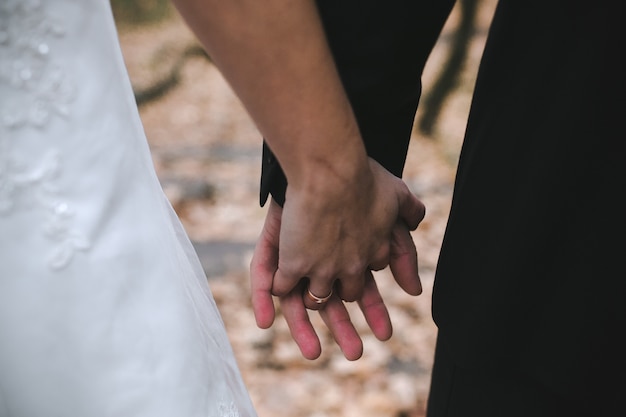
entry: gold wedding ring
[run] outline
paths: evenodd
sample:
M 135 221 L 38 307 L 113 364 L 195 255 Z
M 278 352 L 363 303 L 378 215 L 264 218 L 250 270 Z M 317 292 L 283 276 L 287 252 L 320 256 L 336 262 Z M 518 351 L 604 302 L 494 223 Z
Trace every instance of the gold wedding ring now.
M 307 295 L 310 300 L 316 304 L 320 305 L 326 303 L 330 298 L 333 294 L 332 288 L 330 292 L 327 296 L 323 297 L 319 297 L 315 295 L 307 288 Z

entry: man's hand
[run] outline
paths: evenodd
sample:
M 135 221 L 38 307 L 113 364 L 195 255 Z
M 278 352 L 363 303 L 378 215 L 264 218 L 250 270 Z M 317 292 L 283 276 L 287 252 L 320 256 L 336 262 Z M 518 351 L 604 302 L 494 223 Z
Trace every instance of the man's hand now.
M 262 234 L 257 243 L 251 265 L 251 279 L 253 307 L 258 327 L 267 328 L 272 325 L 275 313 L 272 295 L 272 286 L 279 268 L 280 249 L 285 243 L 280 239 L 284 234 L 284 210 L 271 200 Z M 396 281 L 408 294 L 417 295 L 421 293 L 421 285 L 417 270 L 417 255 L 407 222 L 396 218 L 392 224 L 386 242 L 381 243 L 387 248 L 387 255 L 374 267 L 381 269 L 389 265 Z M 298 345 L 304 357 L 311 359 L 317 358 L 321 352 L 319 339 L 309 319 L 307 310 L 310 306 L 303 295 L 310 283 L 310 278 L 300 277 L 289 291 L 279 298 L 283 314 L 289 326 L 292 336 Z M 362 353 L 362 342 L 350 319 L 341 297 L 342 289 L 338 289 L 320 311 L 321 316 L 348 360 L 358 359 Z M 377 338 L 386 341 L 392 335 L 392 328 L 386 307 L 374 280 L 370 268 L 366 268 L 357 279 L 362 286 L 355 298 L 368 324 Z M 424 216 L 424 207 L 418 200 L 412 197 L 402 211 L 398 208 L 396 215 L 410 222 L 411 228 L 415 228 Z M 402 182 L 378 166 L 380 173 L 391 177 L 385 179 Z

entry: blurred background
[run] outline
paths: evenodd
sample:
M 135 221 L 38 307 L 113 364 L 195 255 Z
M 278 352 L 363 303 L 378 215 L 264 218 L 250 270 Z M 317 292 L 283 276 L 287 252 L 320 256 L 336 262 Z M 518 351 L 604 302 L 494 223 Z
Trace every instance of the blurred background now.
M 239 102 L 168 0 L 111 0 L 126 61 L 157 171 L 163 186 L 194 244 L 209 278 L 211 288 L 221 312 L 245 381 L 260 417 L 424 417 L 436 332 L 430 313 L 430 297 L 437 258 L 449 210 L 455 170 L 463 136 L 478 64 L 496 0 L 459 0 L 429 60 L 423 77 L 424 91 L 418 112 L 403 179 L 427 206 L 427 216 L 413 236 L 418 250 L 424 293 L 418 297 L 410 297 L 397 288 L 388 270 L 377 272 L 376 280 L 387 303 L 394 326 L 394 335 L 388 342 L 379 342 L 372 335 L 355 305 L 349 305 L 351 315 L 363 337 L 364 353 L 360 360 L 348 363 L 325 330 L 320 331 L 324 351 L 317 361 L 303 360 L 280 314 L 271 330 L 261 330 L 256 327 L 250 303 L 248 267 L 255 241 L 262 227 L 265 210 L 259 206 L 258 187 L 260 175 L 261 137 Z M 313 322 L 324 328 L 317 314 L 310 314 Z

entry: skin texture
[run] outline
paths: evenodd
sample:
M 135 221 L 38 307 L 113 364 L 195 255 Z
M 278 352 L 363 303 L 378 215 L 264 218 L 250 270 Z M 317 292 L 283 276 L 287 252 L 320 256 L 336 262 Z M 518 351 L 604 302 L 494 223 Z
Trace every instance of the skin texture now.
M 295 340 L 306 358 L 317 358 L 320 353 L 319 341 L 310 323 L 306 309 L 321 309 L 320 313 L 347 358 L 356 360 L 362 353 L 360 338 L 347 315 L 343 301 L 358 301 L 375 335 L 384 340 L 392 334 L 386 309 L 370 272 L 390 265 L 396 281 L 410 294 L 420 294 L 421 288 L 417 271 L 417 259 L 409 231 L 415 229 L 424 216 L 424 206 L 408 189 L 404 183 L 367 156 L 354 115 L 337 73 L 314 2 L 310 0 L 234 0 L 225 2 L 216 0 L 175 0 L 176 5 L 242 102 L 281 164 L 289 183 L 283 209 L 272 203 L 251 264 L 252 299 L 258 326 L 265 328 L 271 326 L 274 318 L 273 296 L 279 297 L 283 313 Z M 322 297 L 334 291 L 333 297 L 322 307 L 303 295 L 307 287 L 313 294 Z

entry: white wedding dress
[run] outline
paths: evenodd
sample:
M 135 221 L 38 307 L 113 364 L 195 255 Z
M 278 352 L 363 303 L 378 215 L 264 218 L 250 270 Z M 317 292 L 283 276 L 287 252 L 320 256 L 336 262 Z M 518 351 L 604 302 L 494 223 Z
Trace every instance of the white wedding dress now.
M 246 417 L 255 415 L 203 272 L 192 247 L 158 182 L 124 65 L 108 0 L 0 0 L 0 417 Z

